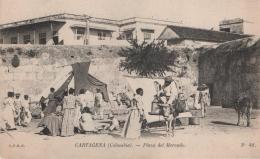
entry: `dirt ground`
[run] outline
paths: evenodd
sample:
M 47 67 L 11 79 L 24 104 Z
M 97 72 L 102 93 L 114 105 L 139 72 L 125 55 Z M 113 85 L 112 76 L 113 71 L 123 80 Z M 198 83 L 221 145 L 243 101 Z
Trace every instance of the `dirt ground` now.
M 174 137 L 166 137 L 165 132 L 163 128 L 152 128 L 147 132 L 143 133 L 141 139 L 131 140 L 119 138 L 112 135 L 104 134 L 80 134 L 70 137 L 55 137 L 40 135 L 37 133 L 43 128 L 36 128 L 40 119 L 34 119 L 30 126 L 26 128 L 18 127 L 18 130 L 9 132 L 11 136 L 5 133 L 0 134 L 0 159 L 13 158 L 35 158 L 39 159 L 46 158 L 87 158 L 91 159 L 98 158 L 147 158 L 151 159 L 160 157 L 165 158 L 221 158 L 260 158 L 260 137 L 259 133 L 260 127 L 259 110 L 253 110 L 250 127 L 240 126 L 236 126 L 237 120 L 237 115 L 233 109 L 217 107 L 209 107 L 206 118 L 202 119 L 200 125 L 181 126 L 176 128 Z

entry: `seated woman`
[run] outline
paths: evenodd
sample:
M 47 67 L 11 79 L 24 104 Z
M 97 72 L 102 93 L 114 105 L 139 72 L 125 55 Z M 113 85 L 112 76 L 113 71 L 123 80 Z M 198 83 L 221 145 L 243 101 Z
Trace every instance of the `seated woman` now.
M 95 127 L 94 120 L 93 122 L 92 115 L 89 108 L 88 107 L 84 107 L 82 113 L 80 121 L 80 127 L 81 131 L 85 133 L 90 132 L 97 132 L 97 129 Z
M 111 122 L 110 125 L 109 125 L 104 128 L 110 131 L 117 130 L 119 130 L 120 129 L 119 122 L 117 118 L 115 117 L 114 116 L 112 113 L 110 113 L 108 118 L 112 121 Z
M 60 136 L 61 132 L 62 118 L 62 108 L 60 105 L 56 108 L 56 112 L 52 113 L 44 118 L 46 119 L 42 121 L 44 122 L 42 123 L 45 127 L 44 128 L 40 133 L 41 134 L 53 136 Z

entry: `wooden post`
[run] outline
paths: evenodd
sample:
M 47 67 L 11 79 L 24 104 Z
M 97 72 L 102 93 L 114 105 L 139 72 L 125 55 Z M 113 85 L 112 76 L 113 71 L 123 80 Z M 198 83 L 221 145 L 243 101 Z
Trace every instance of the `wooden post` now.
M 36 31 L 34 29 L 34 44 L 36 44 L 36 41 L 35 43 L 36 39 Z
M 86 15 L 84 15 L 84 20 L 85 18 L 86 25 L 84 33 L 84 45 L 88 45 L 89 43 L 89 17 L 88 19 Z
M 19 32 L 17 32 L 17 44 L 19 44 Z
M 53 26 L 51 22 L 50 23 L 50 24 L 51 35 L 52 41 L 54 36 L 53 33 Z

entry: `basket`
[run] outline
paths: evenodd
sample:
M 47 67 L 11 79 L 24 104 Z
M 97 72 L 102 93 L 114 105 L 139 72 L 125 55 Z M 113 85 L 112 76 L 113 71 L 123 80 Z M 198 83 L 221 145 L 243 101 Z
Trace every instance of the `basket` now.
M 190 118 L 189 119 L 189 124 L 192 125 L 200 125 L 200 118 L 198 117 L 192 117 Z
M 193 117 L 202 117 L 202 113 L 201 109 L 195 110 L 197 109 L 191 109 L 190 111 Z
M 188 117 L 184 117 L 182 118 L 178 118 L 182 126 L 186 126 L 189 125 L 189 118 Z

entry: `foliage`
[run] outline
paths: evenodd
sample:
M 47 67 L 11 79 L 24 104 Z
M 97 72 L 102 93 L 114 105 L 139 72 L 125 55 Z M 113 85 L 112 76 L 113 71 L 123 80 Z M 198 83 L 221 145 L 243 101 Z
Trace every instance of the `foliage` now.
M 14 67 L 18 67 L 20 64 L 20 60 L 18 56 L 16 55 L 15 54 L 11 61 L 12 66 Z
M 147 77 L 152 76 L 161 76 L 165 75 L 165 71 L 171 71 L 170 65 L 171 65 L 173 60 L 171 55 L 168 51 L 166 47 L 164 46 L 164 42 L 154 42 L 154 41 L 150 43 L 145 42 L 145 41 L 140 44 L 135 40 L 131 40 L 133 41 L 129 41 L 131 45 L 131 47 L 124 49 L 123 48 L 120 54 L 120 55 L 125 57 L 125 60 L 120 61 L 120 68 L 127 71 L 130 74 L 134 72 L 138 75 Z

